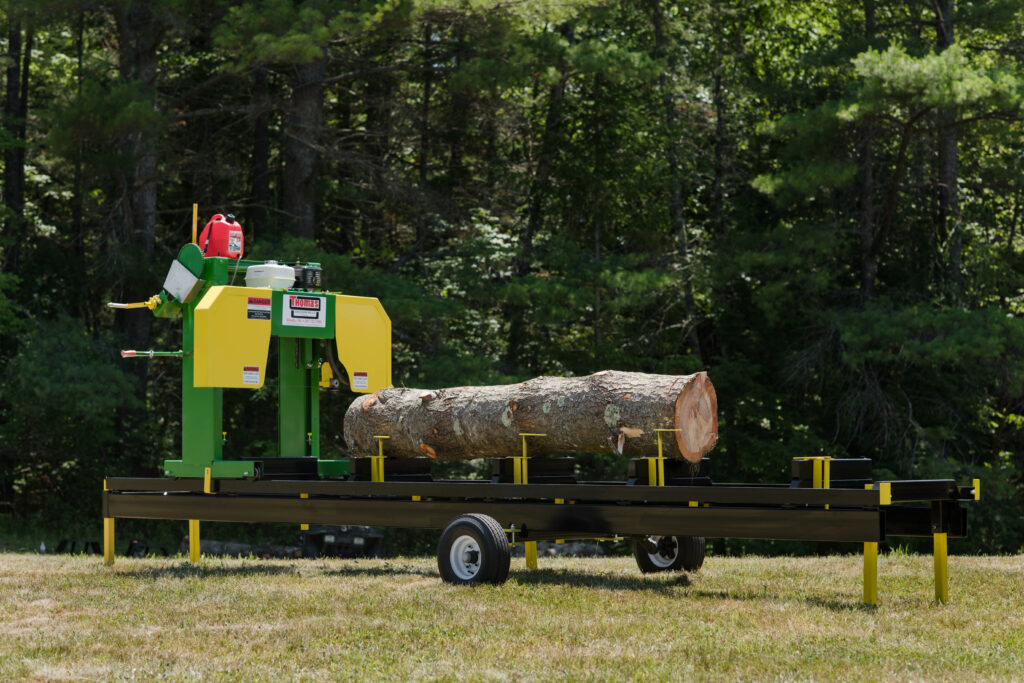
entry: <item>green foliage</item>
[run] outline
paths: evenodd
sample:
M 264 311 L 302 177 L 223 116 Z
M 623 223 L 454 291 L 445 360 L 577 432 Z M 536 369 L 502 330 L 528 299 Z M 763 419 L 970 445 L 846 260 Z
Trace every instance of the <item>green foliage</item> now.
M 961 47 L 954 45 L 940 52 L 917 57 L 908 55 L 904 48 L 895 45 L 882 52 L 869 49 L 852 60 L 856 73 L 862 80 L 860 95 L 861 104 L 853 105 L 845 112 L 840 113 L 840 117 L 851 120 L 864 115 L 879 113 L 890 113 L 890 107 L 940 107 L 955 106 L 984 111 L 1013 111 L 1020 107 L 1024 93 L 1024 82 L 1016 70 L 986 68 L 972 62 Z
M 128 413 L 140 407 L 133 400 L 131 379 L 123 370 L 108 345 L 93 339 L 79 322 L 65 317 L 43 322 L 30 333 L 21 337 L 21 349 L 5 366 L 0 392 L 3 419 L 0 428 L 0 461 L 16 466 L 5 472 L 15 493 L 22 501 L 20 512 L 51 506 L 56 499 L 74 504 L 98 488 L 107 468 L 125 465 L 126 460 L 122 452 Z
M 250 258 L 318 260 L 331 290 L 380 297 L 393 322 L 394 382 L 427 387 L 516 381 L 540 374 L 581 374 L 609 368 L 666 373 L 709 371 L 719 393 L 721 444 L 711 455 L 716 480 L 785 481 L 793 455 L 872 456 L 880 476 L 981 477 L 986 493 L 969 548 L 1012 552 L 1020 548 L 1024 454 L 1024 168 L 1019 2 L 958 3 L 953 19 L 957 42 L 941 50 L 934 6 L 899 3 L 695 2 L 501 2 L 468 0 L 231 0 L 153 3 L 156 85 L 128 81 L 143 44 L 122 52 L 124 3 L 88 10 L 65 0 L 9 3 L 0 15 L 34 31 L 25 140 L 11 111 L 0 129 L 0 150 L 25 150 L 25 207 L 21 213 L 4 203 L 0 244 L 0 503 L 22 514 L 42 507 L 41 492 L 57 488 L 64 501 L 45 515 L 93 514 L 95 484 L 102 474 L 145 473 L 180 447 L 179 369 L 174 360 L 123 362 L 112 353 L 132 326 L 103 307 L 107 300 L 142 301 L 158 288 L 168 263 L 189 235 L 192 202 L 199 202 L 201 222 L 215 212 L 239 214 Z M 232 457 L 272 453 L 276 440 L 276 385 L 272 378 L 260 392 L 226 392 L 227 452 Z M 317 155 L 309 197 L 317 222 L 315 243 L 288 237 L 295 141 Z M 302 66 L 323 63 L 323 108 L 306 129 L 295 125 Z M 340 425 L 351 394 L 323 396 L 324 449 L 342 455 Z M 158 188 L 152 250 L 130 217 L 142 188 Z M 155 319 L 147 337 L 152 348 L 177 348 L 181 334 L 173 322 Z M 621 462 L 598 455 L 585 463 L 589 477 L 621 477 Z M 135 177 L 143 147 L 156 153 L 155 175 Z M 956 202 L 939 206 L 951 168 Z

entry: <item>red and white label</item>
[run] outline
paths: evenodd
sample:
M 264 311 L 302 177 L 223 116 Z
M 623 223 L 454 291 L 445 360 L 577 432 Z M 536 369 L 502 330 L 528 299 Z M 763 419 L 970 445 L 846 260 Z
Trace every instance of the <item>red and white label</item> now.
M 353 371 L 353 378 L 352 389 L 368 389 L 369 385 L 368 375 L 368 371 Z
M 285 294 L 282 301 L 282 325 L 326 328 L 326 297 L 311 295 Z
M 268 297 L 247 297 L 247 319 L 254 320 L 271 320 L 271 299 Z
M 242 250 L 242 243 L 243 239 L 241 231 L 232 230 L 228 232 L 228 251 L 232 254 L 240 254 Z
M 258 386 L 260 383 L 260 366 L 243 366 L 242 373 L 242 381 L 243 385 L 254 385 Z

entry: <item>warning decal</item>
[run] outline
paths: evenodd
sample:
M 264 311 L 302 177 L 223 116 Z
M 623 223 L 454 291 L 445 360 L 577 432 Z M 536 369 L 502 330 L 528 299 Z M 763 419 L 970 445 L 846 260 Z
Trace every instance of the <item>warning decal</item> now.
M 260 385 L 260 370 L 259 366 L 243 366 L 242 373 L 242 381 L 243 385 Z
M 247 297 L 247 319 L 254 320 L 271 320 L 271 299 L 268 297 Z
M 352 389 L 368 389 L 369 384 L 368 381 L 368 372 L 364 371 L 353 371 L 353 378 Z
M 287 294 L 283 296 L 282 315 L 281 323 L 285 325 L 307 327 L 326 327 L 326 297 L 311 295 Z

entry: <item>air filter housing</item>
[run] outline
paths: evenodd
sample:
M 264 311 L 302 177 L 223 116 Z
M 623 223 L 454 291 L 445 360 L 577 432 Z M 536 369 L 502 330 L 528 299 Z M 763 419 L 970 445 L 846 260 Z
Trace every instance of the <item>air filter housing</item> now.
M 294 289 L 319 290 L 323 288 L 323 282 L 322 269 L 318 266 L 300 264 L 294 266 Z

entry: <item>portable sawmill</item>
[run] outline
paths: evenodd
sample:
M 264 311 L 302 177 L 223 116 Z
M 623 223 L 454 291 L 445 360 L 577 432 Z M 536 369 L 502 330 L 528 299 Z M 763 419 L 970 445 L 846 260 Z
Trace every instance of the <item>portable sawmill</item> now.
M 106 477 L 102 497 L 105 563 L 114 561 L 114 519 L 121 518 L 188 520 L 191 562 L 199 562 L 199 521 L 391 526 L 443 530 L 437 549 L 440 578 L 451 583 L 502 583 L 509 576 L 512 544 L 524 543 L 527 568 L 537 567 L 536 541 L 606 538 L 632 539 L 638 566 L 644 573 L 700 569 L 707 537 L 863 543 L 863 602 L 877 603 L 877 544 L 895 536 L 932 537 L 934 544 L 936 600 L 948 600 L 947 539 L 967 536 L 967 504 L 980 499 L 979 481 L 962 487 L 953 480 L 874 481 L 869 459 L 793 458 L 789 482 L 777 484 L 714 484 L 707 456 L 694 463 L 664 457 L 662 435 L 678 429 L 656 429 L 656 448 L 646 457 L 631 457 L 625 482 L 578 481 L 574 456 L 530 457 L 529 447 L 548 436 L 523 429 L 512 434 L 522 445 L 522 455 L 491 458 L 491 478 L 474 480 L 437 480 L 433 474 L 434 457 L 388 457 L 387 440 L 409 425 L 385 424 L 375 438 L 376 453 L 360 457 L 323 457 L 320 446 L 319 391 L 341 387 L 373 397 L 391 385 L 391 323 L 379 300 L 327 291 L 319 263 L 245 261 L 242 228 L 229 216 L 216 215 L 198 236 L 193 209 L 193 241 L 183 246 L 170 266 L 160 292 L 143 303 L 109 305 L 115 308 L 149 308 L 157 318 L 182 318 L 182 349 L 166 351 L 123 350 L 125 358 L 176 357 L 182 364 L 182 433 L 180 458 L 164 461 L 162 478 Z M 224 389 L 256 390 L 266 382 L 271 339 L 277 337 L 278 449 L 259 458 L 223 458 L 222 402 Z M 561 401 L 543 403 L 544 419 L 558 421 Z M 518 428 L 514 416 L 504 423 L 510 431 Z M 424 405 L 434 394 L 422 394 Z

